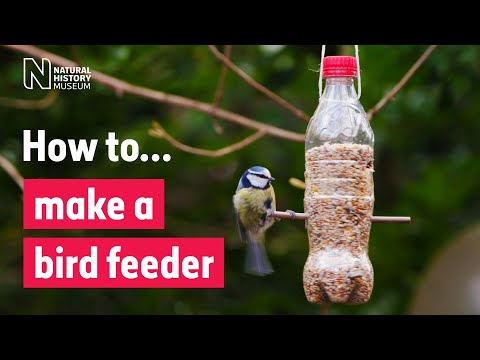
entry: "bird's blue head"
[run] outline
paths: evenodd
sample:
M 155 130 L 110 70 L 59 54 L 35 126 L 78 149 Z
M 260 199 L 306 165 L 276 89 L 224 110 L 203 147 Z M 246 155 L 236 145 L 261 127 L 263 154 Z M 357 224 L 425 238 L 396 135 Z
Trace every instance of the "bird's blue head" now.
M 239 188 L 247 188 L 251 187 L 259 189 L 267 189 L 270 185 L 271 181 L 276 179 L 271 176 L 270 172 L 267 168 L 259 166 L 254 166 L 247 170 L 242 176 L 239 184 Z

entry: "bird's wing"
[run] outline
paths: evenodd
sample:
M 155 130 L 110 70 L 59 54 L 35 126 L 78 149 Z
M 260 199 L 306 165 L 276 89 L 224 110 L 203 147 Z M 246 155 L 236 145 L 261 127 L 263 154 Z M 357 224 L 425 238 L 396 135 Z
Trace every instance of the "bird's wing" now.
M 243 242 L 248 242 L 249 238 L 245 228 L 241 222 L 237 211 L 234 208 L 234 213 L 237 224 L 240 237 Z

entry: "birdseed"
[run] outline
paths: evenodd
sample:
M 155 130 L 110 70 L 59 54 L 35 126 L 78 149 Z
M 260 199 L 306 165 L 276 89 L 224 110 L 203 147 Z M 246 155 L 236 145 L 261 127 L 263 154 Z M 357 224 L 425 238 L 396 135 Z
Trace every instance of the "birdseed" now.
M 320 304 L 338 303 L 353 304 L 366 303 L 370 298 L 373 287 L 373 268 L 368 257 L 368 246 L 374 202 L 373 163 L 373 149 L 370 145 L 350 144 L 325 144 L 306 151 L 306 159 L 304 209 L 308 216 L 306 223 L 309 240 L 309 255 L 304 267 L 303 280 L 305 294 L 309 302 Z

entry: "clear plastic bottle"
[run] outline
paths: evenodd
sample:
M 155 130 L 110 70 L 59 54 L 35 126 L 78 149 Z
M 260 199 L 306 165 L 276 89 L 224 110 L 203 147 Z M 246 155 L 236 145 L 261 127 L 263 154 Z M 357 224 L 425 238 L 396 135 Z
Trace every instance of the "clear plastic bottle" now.
M 374 134 L 355 90 L 354 79 L 357 75 L 356 57 L 346 56 L 330 56 L 323 59 L 323 76 L 325 80 L 325 87 L 317 108 L 308 125 L 305 142 L 305 183 L 304 208 L 309 217 L 306 224 L 309 240 L 309 254 L 304 268 L 303 279 L 305 293 L 309 302 L 322 304 L 335 303 L 358 304 L 365 303 L 369 300 L 373 287 L 373 270 L 368 254 L 368 243 L 374 204 L 373 159 Z

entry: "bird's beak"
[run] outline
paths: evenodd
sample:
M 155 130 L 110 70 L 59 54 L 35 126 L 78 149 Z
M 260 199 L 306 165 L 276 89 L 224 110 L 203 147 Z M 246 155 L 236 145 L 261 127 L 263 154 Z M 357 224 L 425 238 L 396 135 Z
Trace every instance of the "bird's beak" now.
M 270 176 L 270 181 L 272 181 L 276 179 L 272 177 L 271 178 Z

